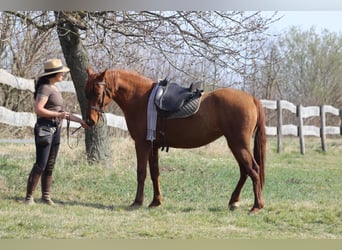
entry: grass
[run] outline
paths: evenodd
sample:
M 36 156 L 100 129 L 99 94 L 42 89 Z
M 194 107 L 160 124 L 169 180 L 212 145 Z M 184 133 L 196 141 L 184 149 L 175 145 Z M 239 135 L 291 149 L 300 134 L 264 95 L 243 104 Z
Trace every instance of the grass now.
M 186 239 L 342 239 L 342 170 L 342 138 L 328 139 L 328 151 L 324 153 L 320 151 L 320 141 L 316 138 L 306 138 L 306 155 L 300 155 L 297 138 L 284 138 L 284 153 L 276 154 L 275 138 L 269 138 L 267 153 L 266 183 L 263 194 L 266 203 L 264 208 L 258 215 L 247 215 L 253 203 L 251 180 L 247 181 L 242 193 L 241 207 L 233 212 L 229 211 L 227 204 L 233 189 L 237 183 L 239 172 L 237 165 L 231 153 L 227 152 L 226 143 L 222 138 L 207 146 L 190 150 L 170 149 L 170 153 L 160 152 L 161 184 L 164 201 L 161 207 L 154 209 L 146 208 L 152 198 L 152 187 L 149 175 L 146 180 L 144 206 L 135 210 L 129 207 L 134 198 L 136 189 L 136 164 L 133 142 L 128 138 L 113 138 L 112 159 L 102 165 L 87 165 L 82 145 L 71 151 L 63 141 L 54 176 L 53 197 L 58 206 L 52 207 L 39 203 L 40 185 L 35 193 L 36 206 L 28 207 L 23 204 L 26 186 L 26 180 L 34 160 L 34 144 L 0 144 L 0 214 L 1 220 L 0 239 Z

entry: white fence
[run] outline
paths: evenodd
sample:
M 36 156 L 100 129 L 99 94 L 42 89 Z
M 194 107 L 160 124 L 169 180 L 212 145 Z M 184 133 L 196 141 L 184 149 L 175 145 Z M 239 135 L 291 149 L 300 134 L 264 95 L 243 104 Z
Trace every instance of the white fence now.
M 283 100 L 274 101 L 270 100 L 261 100 L 265 108 L 277 111 L 277 126 L 275 127 L 266 126 L 266 135 L 277 136 L 278 140 L 277 147 L 278 152 L 281 152 L 282 148 L 282 135 L 289 135 L 298 136 L 300 140 L 300 149 L 302 154 L 305 154 L 304 140 L 304 136 L 316 136 L 321 138 L 322 144 L 322 150 L 326 151 L 326 145 L 325 141 L 326 135 L 342 135 L 342 109 L 338 109 L 329 105 L 304 107 L 300 105 L 295 105 L 287 101 Z M 33 127 L 36 119 L 35 114 L 26 112 L 14 112 L 3 107 L 0 107 L 0 123 L 4 123 L 13 126 L 28 126 Z M 14 88 L 25 90 L 34 91 L 34 79 L 25 79 L 13 76 L 3 69 L 0 69 L 0 83 L 9 85 Z M 106 113 L 107 125 L 113 127 L 124 130 L 128 130 L 126 124 L 124 117 L 112 114 Z M 284 109 L 289 111 L 295 114 L 297 118 L 297 124 L 283 124 L 282 113 Z M 61 92 L 67 92 L 76 93 L 72 82 L 65 81 L 57 84 Z M 340 126 L 330 126 L 326 124 L 326 114 L 329 113 L 336 116 L 339 116 Z M 309 125 L 303 125 L 304 119 L 315 116 L 320 117 L 320 127 Z M 70 127 L 76 127 L 80 125 L 71 121 Z M 62 126 L 66 126 L 65 120 Z
M 338 109 L 334 107 L 329 105 L 315 106 L 304 107 L 301 105 L 297 105 L 297 106 L 290 102 L 282 100 L 273 101 L 267 100 L 262 100 L 264 107 L 268 109 L 272 109 L 277 111 L 277 127 L 266 127 L 266 131 L 267 135 L 272 135 L 277 136 L 277 151 L 281 153 L 282 147 L 282 135 L 289 135 L 298 136 L 300 141 L 300 150 L 303 155 L 305 153 L 305 149 L 304 136 L 315 136 L 321 138 L 322 150 L 326 152 L 326 135 L 342 135 L 342 109 Z M 283 124 L 283 110 L 287 110 L 296 115 L 297 121 L 297 125 L 291 124 Z M 330 126 L 326 124 L 326 114 L 329 113 L 339 117 L 340 126 Z M 312 125 L 304 125 L 304 120 L 311 117 L 319 117 L 320 121 L 320 127 Z
M 0 107 L 0 123 L 7 124 L 13 126 L 20 126 L 18 127 L 26 126 L 33 127 L 35 123 L 36 119 L 36 115 L 34 113 L 24 112 L 14 112 L 4 107 Z M 14 76 L 10 74 L 6 71 L 0 68 L 0 83 L 2 83 L 21 90 L 28 90 L 34 93 L 34 79 L 26 79 Z M 112 114 L 106 113 L 106 118 L 108 126 L 119 128 L 123 130 L 127 130 L 126 123 L 124 117 Z M 76 93 L 73 83 L 69 81 L 65 81 L 57 83 L 58 88 L 63 92 L 67 92 Z M 79 123 L 71 122 L 69 127 L 78 127 Z M 66 121 L 64 121 L 62 126 L 66 126 Z M 77 116 L 81 117 L 80 115 Z

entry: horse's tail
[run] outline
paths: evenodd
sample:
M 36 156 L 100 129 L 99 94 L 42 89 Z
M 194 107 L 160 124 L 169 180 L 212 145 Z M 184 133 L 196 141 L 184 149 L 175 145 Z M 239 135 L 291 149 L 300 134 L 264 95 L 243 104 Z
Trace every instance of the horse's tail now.
M 256 161 L 259 166 L 259 174 L 261 186 L 261 190 L 263 188 L 265 180 L 265 174 L 266 142 L 266 127 L 265 114 L 263 106 L 259 100 L 255 99 L 255 104 L 257 108 L 258 114 L 258 116 L 256 128 L 254 140 L 254 157 Z

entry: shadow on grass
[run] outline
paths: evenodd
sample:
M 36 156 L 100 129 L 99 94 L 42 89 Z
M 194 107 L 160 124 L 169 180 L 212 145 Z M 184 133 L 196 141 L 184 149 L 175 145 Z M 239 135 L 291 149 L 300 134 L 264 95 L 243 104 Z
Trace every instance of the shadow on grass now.
M 58 199 L 53 199 L 54 203 L 55 203 L 56 207 L 71 206 L 75 206 L 92 208 L 101 210 L 118 211 L 135 211 L 141 209 L 154 210 L 162 208 L 170 211 L 171 210 L 175 212 L 190 213 L 196 212 L 198 209 L 195 207 L 183 206 L 185 207 L 156 207 L 140 206 L 118 205 L 106 205 L 98 203 L 85 202 L 75 201 L 66 201 Z M 230 211 L 228 207 L 207 207 L 208 211 L 214 213 L 225 213 L 229 212 L 231 213 L 234 211 Z M 7 196 L 3 199 L 17 202 L 15 203 L 20 203 L 24 206 L 24 197 L 20 196 Z M 35 200 L 36 205 L 45 205 L 38 196 Z M 240 208 L 240 210 L 244 210 L 244 208 Z
M 65 201 L 57 199 L 53 199 L 54 203 L 55 203 L 56 207 L 63 206 L 77 206 L 86 207 L 104 210 L 108 210 L 113 211 L 118 210 L 133 211 L 139 209 L 144 207 L 142 206 L 136 206 L 132 207 L 127 205 L 118 205 L 120 206 L 112 205 L 107 205 L 96 203 L 87 202 L 71 201 Z M 24 205 L 25 198 L 20 196 L 8 196 L 4 199 L 13 201 L 17 203 L 21 203 Z M 35 198 L 35 203 L 38 205 L 45 205 L 41 200 L 39 197 Z

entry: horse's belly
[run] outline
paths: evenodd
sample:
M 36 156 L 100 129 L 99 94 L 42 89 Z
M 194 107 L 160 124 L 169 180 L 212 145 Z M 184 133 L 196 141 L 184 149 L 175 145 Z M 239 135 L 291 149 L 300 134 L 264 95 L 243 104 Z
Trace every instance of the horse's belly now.
M 221 136 L 216 136 L 218 137 L 214 137 L 198 138 L 200 137 L 194 138 L 189 138 L 183 137 L 182 141 L 175 138 L 170 138 L 168 141 L 167 137 L 165 141 L 166 145 L 166 146 L 176 148 L 193 148 L 200 147 L 206 145 L 219 138 Z
M 165 129 L 161 128 L 159 136 L 159 140 L 161 145 L 165 144 L 167 146 L 177 148 L 190 148 L 199 147 L 207 144 L 219 138 L 222 134 L 221 130 L 215 126 L 209 126 L 203 122 L 194 122 L 175 120 L 166 124 Z

